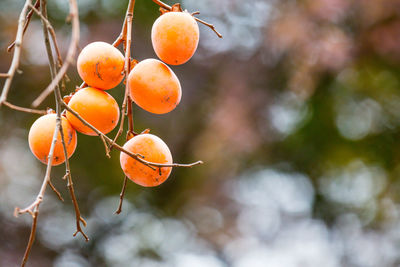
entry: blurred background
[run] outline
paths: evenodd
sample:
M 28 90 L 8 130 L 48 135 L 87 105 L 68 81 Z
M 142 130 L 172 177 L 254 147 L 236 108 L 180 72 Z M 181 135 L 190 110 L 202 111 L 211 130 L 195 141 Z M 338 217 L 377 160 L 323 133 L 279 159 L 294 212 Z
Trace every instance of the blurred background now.
M 140 132 L 148 127 L 168 144 L 176 162 L 186 163 L 202 159 L 206 164 L 192 169 L 174 169 L 168 181 L 156 188 L 143 188 L 129 181 L 121 215 L 114 215 L 123 179 L 118 152 L 114 151 L 108 160 L 100 138 L 78 135 L 78 147 L 70 163 L 80 209 L 88 224 L 85 230 L 91 240 L 87 244 L 81 236 L 73 237 L 75 226 L 74 212 L 63 177 L 64 166 L 56 167 L 52 175 L 53 182 L 66 200 L 62 204 L 51 190 L 47 190 L 39 218 L 37 235 L 28 266 L 84 267 L 90 266 L 273 267 L 400 266 L 400 0 L 367 1 L 347 0 L 202 0 L 182 0 L 182 6 L 190 11 L 201 11 L 200 18 L 214 24 L 224 37 L 220 39 L 207 27 L 200 25 L 201 37 L 197 53 L 186 65 L 172 67 L 183 87 L 183 100 L 174 111 L 165 115 L 154 115 L 134 106 L 135 131 Z M 18 112 L 1 107 L 0 116 L 0 266 L 19 266 L 29 236 L 31 217 L 27 215 L 13 218 L 15 206 L 24 207 L 34 200 L 44 176 L 45 166 L 35 159 L 29 150 L 27 139 L 29 128 L 38 116 Z M 50 80 L 40 21 L 35 16 L 26 34 L 20 69 L 24 72 L 15 77 L 9 98 L 11 103 L 28 107 Z M 79 0 L 81 31 L 80 49 L 92 41 L 112 42 L 119 35 L 127 4 L 126 0 Z M 138 0 L 135 7 L 132 54 L 138 60 L 155 57 L 150 38 L 151 26 L 159 14 L 158 7 L 151 0 Z M 18 16 L 24 1 L 2 0 L 0 4 L 0 72 L 7 72 L 12 56 L 5 49 L 15 36 Z M 49 12 L 64 56 L 70 40 L 70 26 L 64 22 L 68 12 L 68 0 L 49 0 Z M 68 72 L 70 79 L 65 95 L 81 83 L 74 65 Z M 122 84 L 110 92 L 121 105 L 124 88 Z M 55 107 L 52 96 L 40 108 Z

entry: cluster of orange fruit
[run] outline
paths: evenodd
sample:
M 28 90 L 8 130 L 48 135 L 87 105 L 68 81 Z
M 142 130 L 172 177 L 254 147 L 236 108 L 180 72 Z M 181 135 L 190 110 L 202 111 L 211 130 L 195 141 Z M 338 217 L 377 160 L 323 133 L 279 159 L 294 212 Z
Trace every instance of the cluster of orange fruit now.
M 199 29 L 197 23 L 191 14 L 184 12 L 177 12 L 173 11 L 162 14 L 153 25 L 151 34 L 153 47 L 157 55 L 162 61 L 155 59 L 146 59 L 136 64 L 129 74 L 126 80 L 131 98 L 138 106 L 151 113 L 162 114 L 170 112 L 179 104 L 181 97 L 181 88 L 179 80 L 174 73 L 165 63 L 172 65 L 179 65 L 188 61 L 196 51 L 199 39 Z M 118 123 L 120 115 L 119 107 L 115 99 L 105 91 L 117 86 L 124 79 L 124 56 L 118 49 L 108 43 L 100 42 L 95 42 L 88 45 L 83 49 L 78 57 L 77 64 L 78 73 L 88 86 L 77 91 L 69 100 L 68 106 L 77 113 L 85 120 L 104 134 L 108 133 L 114 129 Z M 155 163 L 172 164 L 172 155 L 167 145 L 157 136 L 148 133 L 136 135 L 122 146 L 128 151 L 142 155 L 146 161 Z M 156 186 L 164 182 L 169 176 L 172 170 L 171 166 L 154 169 L 148 167 L 126 154 L 121 152 L 120 159 L 121 167 L 126 176 L 136 183 L 143 186 Z M 36 120 L 29 131 L 29 146 L 34 155 L 46 165 L 56 124 L 56 114 L 47 114 Z M 76 131 L 88 135 L 97 135 L 94 131 L 85 125 L 69 111 L 61 117 L 64 136 L 68 157 L 74 153 L 77 143 L 77 136 Z M 53 155 L 53 165 L 62 164 L 65 160 L 63 147 L 59 132 Z

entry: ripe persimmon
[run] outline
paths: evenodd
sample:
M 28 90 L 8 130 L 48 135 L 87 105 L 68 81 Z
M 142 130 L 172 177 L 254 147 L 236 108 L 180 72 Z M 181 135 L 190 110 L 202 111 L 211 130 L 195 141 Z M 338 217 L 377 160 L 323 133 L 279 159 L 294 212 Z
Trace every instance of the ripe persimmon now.
M 160 61 L 155 59 L 147 59 L 140 62 L 133 68 L 128 77 L 128 83 L 130 95 L 133 101 L 142 108 L 147 111 L 158 114 L 163 114 L 172 111 L 179 103 L 181 99 L 181 87 L 178 79 L 172 70 L 167 65 Z
M 35 156 L 37 158 L 46 165 L 48 162 L 48 155 L 50 151 L 52 141 L 55 128 L 56 128 L 56 114 L 47 114 L 37 119 L 33 124 L 30 129 L 28 139 L 30 149 Z M 64 138 L 67 150 L 68 158 L 71 157 L 75 150 L 77 143 L 77 135 L 75 130 L 65 117 L 61 116 L 61 123 L 63 131 Z M 55 166 L 61 164 L 65 161 L 63 146 L 61 140 L 61 135 L 62 134 L 58 133 L 57 140 L 54 148 L 52 165 Z
M 124 71 L 124 57 L 119 50 L 110 44 L 103 42 L 94 42 L 89 44 L 84 48 L 82 50 L 78 57 L 77 63 L 77 67 L 79 75 L 89 86 L 105 90 L 116 87 L 122 80 L 124 76 L 123 69 Z
M 159 17 L 154 23 L 152 27 L 151 37 L 154 50 L 159 58 L 166 63 L 172 65 L 179 65 L 188 61 L 194 54 L 197 48 L 199 40 L 199 28 L 197 23 L 193 16 L 186 12 L 167 12 Z
M 127 141 L 123 147 L 125 149 L 130 152 L 140 154 L 147 161 L 155 163 L 170 164 L 172 163 L 172 155 L 167 145 L 157 136 L 150 134 L 140 134 Z M 137 184 L 147 187 L 151 187 L 159 185 L 165 181 L 169 176 L 172 170 L 172 167 L 162 167 L 160 172 L 159 167 L 154 170 L 133 158 L 125 153 L 121 152 L 120 157 L 120 161 L 121 167 L 127 177 Z
M 68 106 L 79 114 L 85 120 L 104 134 L 108 133 L 113 130 L 118 123 L 120 113 L 118 104 L 113 97 L 106 92 L 92 87 L 87 87 L 76 92 L 69 101 Z M 86 126 L 77 118 L 71 113 L 67 111 L 66 117 L 74 128 L 79 132 L 88 135 L 97 135 L 93 130 Z

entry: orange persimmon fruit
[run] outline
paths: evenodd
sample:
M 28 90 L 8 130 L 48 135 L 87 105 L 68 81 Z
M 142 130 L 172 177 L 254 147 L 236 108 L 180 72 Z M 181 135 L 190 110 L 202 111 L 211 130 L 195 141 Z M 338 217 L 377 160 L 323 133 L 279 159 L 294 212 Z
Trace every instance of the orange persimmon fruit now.
M 48 162 L 48 154 L 49 154 L 53 137 L 56 126 L 56 114 L 48 114 L 43 116 L 42 116 L 35 121 L 31 127 L 29 132 L 28 141 L 30 149 L 35 156 L 37 158 L 46 165 Z M 61 124 L 63 131 L 64 138 L 67 150 L 68 159 L 70 158 L 74 152 L 76 148 L 77 142 L 77 135 L 75 130 L 65 117 L 61 115 Z M 61 135 L 59 131 L 58 133 L 57 140 L 54 148 L 52 165 L 54 166 L 62 164 L 65 160 L 63 145 L 61 141 Z
M 166 63 L 172 65 L 179 65 L 188 61 L 194 54 L 197 48 L 199 40 L 199 28 L 197 23 L 193 16 L 187 12 L 167 12 L 160 16 L 153 24 L 151 34 L 152 43 L 154 50 L 159 58 Z
M 92 87 L 88 87 L 78 91 L 73 95 L 68 104 L 69 107 L 76 112 L 85 120 L 104 134 L 108 133 L 113 130 L 118 123 L 120 114 L 119 107 L 114 98 L 106 92 Z M 97 135 L 94 131 L 84 124 L 76 117 L 72 113 L 67 111 L 66 116 L 71 125 L 79 132 L 84 134 L 93 136 Z
M 157 168 L 154 170 L 121 151 L 120 160 L 121 167 L 126 176 L 135 183 L 145 187 L 151 187 L 160 185 L 168 178 L 172 170 L 172 167 L 165 167 Z M 140 134 L 127 141 L 123 147 L 126 150 L 132 153 L 137 153 L 144 157 L 144 160 L 155 163 L 172 164 L 172 155 L 167 145 L 157 136 L 150 134 Z
M 101 89 L 106 90 L 116 87 L 123 79 L 124 75 L 123 71 L 124 69 L 124 57 L 119 50 L 110 44 L 103 42 L 94 42 L 89 44 L 84 48 L 82 50 L 78 57 L 77 64 L 78 72 L 80 76 L 89 86 Z
M 179 103 L 181 99 L 181 86 L 179 81 L 175 74 L 167 65 L 160 61 L 155 59 L 147 59 L 140 62 L 133 68 L 128 77 L 129 92 L 132 99 L 138 106 L 149 112 L 157 114 L 163 114 L 172 111 Z

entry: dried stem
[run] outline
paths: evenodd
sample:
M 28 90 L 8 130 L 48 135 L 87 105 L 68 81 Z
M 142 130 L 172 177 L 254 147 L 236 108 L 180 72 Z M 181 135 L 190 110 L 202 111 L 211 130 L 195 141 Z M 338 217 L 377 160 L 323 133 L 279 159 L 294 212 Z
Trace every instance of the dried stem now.
M 18 23 L 18 27 L 15 42 L 15 47 L 12 62 L 10 66 L 9 70 L 7 73 L 7 77 L 3 87 L 2 93 L 0 97 L 0 106 L 6 101 L 11 85 L 14 76 L 19 66 L 20 60 L 22 41 L 23 39 L 24 25 L 26 22 L 26 15 L 28 8 L 31 3 L 31 0 L 26 0 L 19 17 Z
M 119 127 L 118 131 L 113 140 L 113 141 L 115 144 L 122 133 L 123 131 L 125 118 L 126 114 L 125 110 L 126 110 L 127 101 L 128 97 L 128 92 L 129 91 L 125 90 L 125 94 L 121 109 L 121 118 Z M 113 146 L 112 147 L 112 143 L 108 148 L 108 150 L 111 150 Z
M 29 256 L 30 251 L 35 238 L 36 226 L 36 222 L 39 211 L 40 204 L 43 200 L 45 191 L 51 179 L 50 175 L 52 167 L 53 158 L 55 145 L 57 140 L 58 133 L 60 125 L 60 121 L 56 119 L 56 125 L 52 139 L 50 150 L 48 157 L 48 159 L 46 171 L 41 188 L 37 196 L 35 201 L 30 205 L 24 209 L 19 209 L 18 206 L 15 210 L 15 215 L 27 213 L 31 214 L 33 221 L 32 226 L 31 233 L 24 257 L 23 258 L 21 266 L 25 266 L 25 262 L 26 263 Z
M 117 210 L 116 209 L 115 214 L 120 214 L 122 210 L 122 206 L 123 202 L 126 189 L 127 183 L 127 179 L 128 179 L 126 175 L 124 178 L 122 189 L 119 197 L 119 202 Z
M 130 135 L 134 133 L 134 129 L 132 109 L 132 101 L 129 95 L 129 89 L 127 79 L 129 72 L 131 68 L 130 63 L 131 63 L 130 56 L 132 37 L 132 24 L 134 8 L 135 0 L 131 0 L 129 3 L 126 15 L 123 26 L 122 32 L 122 37 L 125 41 L 125 63 L 124 67 L 125 77 L 125 93 L 121 112 L 122 116 L 121 118 L 120 127 L 113 141 L 115 143 L 120 135 L 121 135 L 123 130 L 126 107 L 127 104 L 128 129 L 126 140 L 128 140 Z M 118 207 L 114 214 L 120 214 L 122 210 L 122 206 L 125 194 L 127 183 L 127 178 L 125 175 L 122 188 L 120 195 Z M 112 149 L 112 143 L 109 148 Z
M 51 182 L 50 180 L 49 183 L 48 181 L 50 187 L 54 192 L 56 194 L 60 201 L 64 202 L 64 200 L 61 194 L 55 187 Z
M 47 28 L 48 32 L 50 35 L 52 39 L 53 44 L 56 52 L 57 58 L 57 62 L 59 67 L 61 67 L 63 63 L 63 61 L 61 55 L 56 37 L 55 31 L 53 27 L 49 21 L 48 22 L 47 16 L 44 15 L 43 8 L 41 13 L 35 6 L 29 5 L 32 10 L 30 11 L 34 12 L 40 17 L 44 27 Z
M 79 31 L 79 24 L 78 9 L 77 5 L 76 0 L 69 0 L 70 6 L 70 10 L 69 17 L 72 23 L 72 37 L 64 63 L 52 81 L 44 91 L 33 101 L 32 106 L 35 107 L 39 106 L 50 93 L 54 90 L 55 86 L 59 83 L 66 73 L 68 69 L 69 65 L 73 63 L 76 52 L 78 46 L 80 34 Z
M 21 265 L 21 267 L 23 267 L 26 265 L 31 249 L 35 239 L 35 236 L 37 227 L 38 211 L 35 211 L 32 215 L 32 223 L 31 230 L 29 238 L 28 244 L 25 251 Z
M 127 103 L 128 101 L 127 112 L 128 122 L 128 126 L 127 139 L 129 139 L 128 137 L 133 137 L 130 135 L 137 135 L 134 132 L 134 123 L 133 118 L 132 103 L 133 105 L 131 97 L 128 94 Z
M 132 105 L 129 99 L 129 90 L 127 80 L 130 70 L 131 66 L 130 65 L 130 51 L 132 39 L 131 34 L 133 15 L 134 10 L 135 0 L 130 0 L 127 10 L 122 29 L 120 34 L 113 44 L 116 48 L 123 40 L 125 45 L 125 62 L 124 66 L 125 82 L 125 89 L 124 98 L 121 109 L 121 116 L 120 125 L 117 133 L 113 140 L 114 144 L 123 132 L 125 116 L 126 116 L 126 108 L 128 104 L 128 111 L 130 106 Z M 111 150 L 112 148 L 112 143 L 108 149 Z M 133 123 L 133 119 L 131 119 Z M 132 131 L 133 133 L 133 128 Z
M 14 105 L 6 101 L 4 101 L 3 104 L 5 106 L 9 107 L 9 108 L 14 110 L 23 112 L 27 113 L 31 113 L 35 114 L 44 115 L 48 113 L 44 110 L 39 110 L 27 108 L 22 107 Z
M 74 206 L 76 218 L 76 223 L 77 231 L 72 235 L 76 236 L 77 233 L 81 233 L 87 242 L 89 239 L 86 235 L 81 228 L 81 223 L 86 226 L 85 220 L 81 217 L 79 208 L 74 191 L 73 183 L 70 168 L 67 149 L 62 124 L 60 123 L 59 131 L 61 138 L 65 160 L 66 175 L 65 176 L 67 179 L 67 186 L 70 193 L 71 199 Z M 42 0 L 42 8 L 40 16 L 42 19 L 43 31 L 46 47 L 46 49 L 49 61 L 50 71 L 53 80 L 55 75 L 56 69 L 54 59 L 51 48 L 49 38 L 49 29 L 48 25 L 50 24 L 47 19 L 46 0 Z M 61 112 L 62 108 L 59 100 L 61 97 L 60 87 L 57 83 L 54 89 L 56 104 L 57 119 L 61 121 Z
M 15 211 L 15 215 L 26 213 L 30 213 L 33 221 L 32 224 L 31 232 L 27 247 L 22 261 L 21 266 L 25 266 L 29 256 L 35 237 L 37 221 L 37 217 L 39 213 L 39 206 L 43 200 L 45 191 L 48 185 L 55 189 L 51 184 L 51 172 L 53 160 L 55 145 L 57 141 L 58 133 L 61 127 L 61 106 L 58 102 L 56 108 L 57 114 L 56 121 L 56 125 L 52 139 L 50 150 L 48 155 L 48 159 L 46 171 L 43 181 L 42 185 L 38 194 L 35 201 L 30 205 L 24 209 L 20 209 L 17 207 Z M 77 15 L 77 6 L 75 0 L 70 0 L 70 5 L 71 13 Z M 51 49 L 47 33 L 47 27 L 45 27 L 45 22 L 43 22 L 45 35 L 45 41 L 47 49 Z M 19 41 L 22 36 L 17 34 L 16 43 L 16 47 L 14 53 L 20 50 L 20 46 L 21 42 Z M 49 62 L 51 69 L 51 73 L 54 74 L 54 59 L 49 56 Z M 42 6 L 42 10 L 45 10 L 46 4 L 45 0 L 41 0 Z M 28 0 L 23 8 L 26 8 L 30 5 L 30 1 Z M 22 15 L 25 12 L 21 12 Z M 57 190 L 54 192 L 58 192 Z M 15 53 L 14 58 L 15 60 Z
M 76 112 L 72 109 L 61 99 L 60 98 L 60 102 L 62 105 L 67 110 L 82 122 L 84 125 L 88 127 L 95 132 L 98 136 L 102 136 L 106 141 L 109 145 L 111 145 L 121 152 L 125 153 L 148 167 L 154 170 L 157 168 L 168 167 L 192 167 L 203 163 L 202 161 L 198 161 L 193 163 L 187 164 L 183 164 L 175 163 L 169 164 L 157 163 L 146 161 L 142 155 L 130 152 L 126 150 L 122 147 L 116 143 L 110 138 L 101 132 L 89 123 L 84 119 Z
M 23 33 L 21 34 L 25 34 L 26 31 L 28 27 L 31 20 L 33 14 L 33 10 L 30 10 L 26 16 L 26 19 L 24 24 Z M 10 52 L 14 48 L 16 41 L 14 41 L 8 46 L 7 51 Z M 40 0 L 36 0 L 35 4 L 34 5 L 35 8 L 39 8 L 40 4 Z
M 197 11 L 190 14 L 195 18 L 195 20 L 207 26 L 216 33 L 216 35 L 220 38 L 224 37 L 216 30 L 216 29 L 214 25 L 206 22 L 198 18 L 193 16 L 196 15 L 200 13 L 201 12 Z M 172 7 L 166 4 L 159 0 L 151 0 L 162 8 L 166 10 L 171 11 L 172 9 Z
M 196 17 L 194 17 L 195 20 L 205 25 L 206 26 L 207 26 L 216 33 L 219 38 L 223 38 L 222 34 L 219 33 L 216 29 L 214 25 L 206 22 L 205 21 L 200 19 Z

